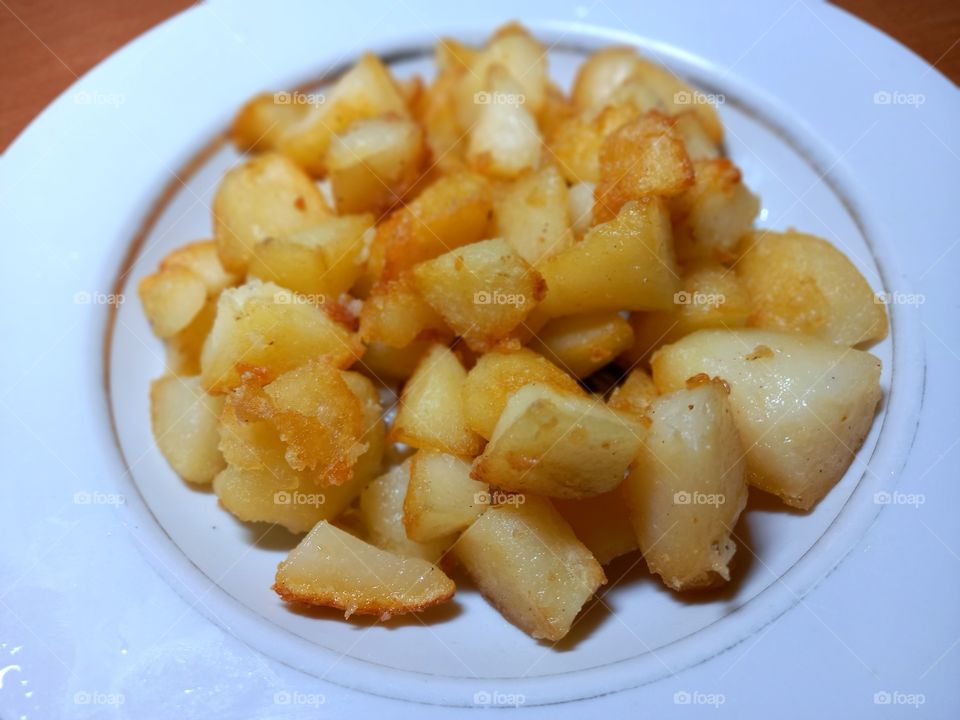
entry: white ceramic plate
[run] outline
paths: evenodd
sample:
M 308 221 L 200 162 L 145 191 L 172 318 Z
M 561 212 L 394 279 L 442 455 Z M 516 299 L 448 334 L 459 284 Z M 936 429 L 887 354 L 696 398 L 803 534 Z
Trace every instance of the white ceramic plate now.
M 740 4 L 733 10 L 695 2 L 645 9 L 623 1 L 558 7 L 553 3 L 460 5 L 358 2 L 335 8 L 214 3 L 192 9 L 130 44 L 67 91 L 15 143 L 3 158 L 0 226 L 8 252 L 1 418 L 8 495 L 1 507 L 0 710 L 5 717 L 342 717 L 354 711 L 441 717 L 460 707 L 523 705 L 527 714 L 578 715 L 603 709 L 653 709 L 657 717 L 698 711 L 749 717 L 776 702 L 778 715 L 923 711 L 944 718 L 959 710 L 960 628 L 960 532 L 952 511 L 957 505 L 956 464 L 959 330 L 951 317 L 960 238 L 946 211 L 960 188 L 960 101 L 955 87 L 898 45 L 839 11 L 819 4 Z M 882 359 L 885 399 L 874 428 L 846 477 L 810 515 L 792 514 L 771 503 L 753 503 L 740 532 L 747 541 L 732 588 L 696 602 L 678 600 L 638 568 L 630 569 L 558 648 L 530 641 L 467 587 L 453 607 L 423 618 L 380 624 L 291 611 L 268 589 L 275 566 L 293 542 L 288 534 L 239 523 L 217 507 L 216 498 L 179 482 L 155 449 L 148 426 L 147 385 L 162 370 L 161 347 L 150 335 L 133 288 L 170 248 L 210 234 L 209 199 L 222 172 L 239 158 L 220 138 L 238 103 L 259 90 L 313 86 L 370 48 L 389 60 L 397 75 L 429 71 L 431 46 L 444 33 L 475 41 L 511 17 L 521 19 L 551 46 L 551 74 L 565 85 L 586 51 L 611 43 L 633 43 L 721 99 L 729 152 L 764 203 L 759 225 L 776 229 L 792 226 L 828 237 L 852 258 L 877 291 L 891 294 L 892 335 L 872 350 Z

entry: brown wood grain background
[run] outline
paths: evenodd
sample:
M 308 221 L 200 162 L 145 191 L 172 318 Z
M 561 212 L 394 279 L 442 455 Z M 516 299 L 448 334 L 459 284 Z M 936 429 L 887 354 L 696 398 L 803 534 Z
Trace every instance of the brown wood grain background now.
M 0 150 L 4 150 L 42 109 L 77 78 L 121 46 L 162 21 L 193 4 L 184 0 L 154 0 L 132 3 L 127 0 L 0 0 L 0 48 L 4 49 L 0 74 Z M 956 0 L 837 0 L 837 4 L 894 37 L 924 58 L 956 83 L 960 81 L 960 3 Z

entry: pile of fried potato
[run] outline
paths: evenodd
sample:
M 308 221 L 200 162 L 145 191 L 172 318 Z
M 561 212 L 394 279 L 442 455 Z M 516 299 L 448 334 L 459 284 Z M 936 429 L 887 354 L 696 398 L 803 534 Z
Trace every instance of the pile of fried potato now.
M 139 284 L 143 307 L 154 331 L 167 345 L 169 371 L 150 388 L 155 442 L 176 472 L 191 483 L 211 484 L 223 507 L 243 521 L 274 523 L 306 535 L 278 569 L 273 589 L 286 600 L 381 616 L 420 611 L 454 596 L 453 574 L 465 572 L 505 617 L 534 637 L 556 642 L 567 634 L 581 610 L 606 580 L 604 565 L 638 550 L 653 573 L 675 592 L 707 588 L 729 581 L 738 520 L 751 486 L 807 511 L 842 477 L 871 426 L 881 394 L 879 359 L 857 348 L 886 336 L 886 311 L 856 267 L 829 242 L 806 234 L 753 229 L 760 203 L 722 152 L 723 128 L 715 108 L 675 75 L 626 48 L 607 48 L 585 60 L 569 95 L 549 80 L 546 48 L 519 25 L 501 27 L 480 49 L 446 39 L 436 47 L 436 78 L 399 81 L 374 55 L 365 55 L 322 95 L 266 94 L 253 98 L 236 116 L 231 137 L 249 156 L 224 176 L 213 203 L 213 238 L 178 248 Z

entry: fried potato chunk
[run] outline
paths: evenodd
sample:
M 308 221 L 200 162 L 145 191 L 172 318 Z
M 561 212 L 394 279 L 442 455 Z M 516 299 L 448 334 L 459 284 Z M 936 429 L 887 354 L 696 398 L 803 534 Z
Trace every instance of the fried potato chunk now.
M 566 636 L 580 611 L 606 579 L 601 566 L 577 537 L 558 511 L 544 498 L 527 496 L 522 504 L 506 504 L 488 509 L 464 532 L 454 549 L 454 554 L 483 593 L 507 619 L 535 638 L 556 642 Z
M 783 330 L 817 336 L 836 344 L 853 346 L 882 339 L 887 335 L 887 320 L 885 307 L 877 298 L 866 280 L 849 258 L 825 240 L 811 235 L 762 231 L 744 237 L 745 250 L 736 267 L 737 274 L 749 292 L 753 307 L 749 324 L 758 327 Z
M 619 485 L 642 440 L 644 428 L 631 417 L 617 413 L 596 400 L 560 392 L 548 386 L 534 383 L 525 385 L 510 396 L 484 451 L 474 462 L 472 477 L 512 492 L 528 492 L 560 498 L 577 498 L 594 496 L 611 490 Z
M 377 615 L 383 621 L 394 615 L 417 612 L 449 600 L 455 592 L 455 584 L 438 567 L 420 558 L 402 557 L 375 547 L 325 521 L 320 521 L 278 567 L 273 589 L 286 601 L 343 609 L 346 618 L 353 614 Z
M 764 330 L 743 329 L 739 330 L 701 330 L 657 351 L 651 361 L 654 381 L 661 393 L 685 387 L 688 379 L 701 374 L 724 379 L 731 388 L 729 399 L 737 429 L 746 449 L 748 483 L 780 497 L 786 504 L 808 511 L 841 479 L 870 429 L 880 397 L 880 361 L 871 354 L 831 344 L 817 338 Z
M 744 450 L 727 399 L 727 389 L 722 381 L 704 383 L 669 393 L 653 400 L 646 414 L 650 422 L 644 442 L 623 486 L 638 544 L 652 573 L 658 574 L 667 586 L 676 591 L 709 587 L 730 579 L 729 563 L 737 548 L 730 536 L 747 499 L 747 486 L 744 476 Z
M 493 239 L 464 246 L 432 260 L 421 263 L 413 269 L 413 280 L 417 291 L 444 319 L 445 323 L 475 351 L 484 351 L 493 347 L 519 325 L 546 294 L 543 278 L 502 239 Z

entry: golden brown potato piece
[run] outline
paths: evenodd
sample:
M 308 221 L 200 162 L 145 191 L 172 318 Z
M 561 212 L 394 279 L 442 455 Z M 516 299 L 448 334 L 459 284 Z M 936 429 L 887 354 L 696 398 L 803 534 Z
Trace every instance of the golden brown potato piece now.
M 221 418 L 220 435 L 220 448 L 229 466 L 215 478 L 213 488 L 224 507 L 242 520 L 277 523 L 296 533 L 308 532 L 319 520 L 336 518 L 355 499 L 366 484 L 379 474 L 385 448 L 385 430 L 377 390 L 368 379 L 354 372 L 341 372 L 342 378 L 361 403 L 363 432 L 359 440 L 368 448 L 354 462 L 351 479 L 339 485 L 328 485 L 323 482 L 328 475 L 323 467 L 318 471 L 294 471 L 286 461 L 287 447 L 274 424 L 268 420 L 238 418 L 233 395 L 229 396 Z
M 572 98 L 577 107 L 584 110 L 602 106 L 618 88 L 631 78 L 637 69 L 638 56 L 634 49 L 629 47 L 613 46 L 595 52 L 580 65 L 573 85 Z
M 371 614 L 385 621 L 394 615 L 420 611 L 451 599 L 455 591 L 455 584 L 438 568 L 423 559 L 397 556 L 367 543 L 325 521 L 320 521 L 279 566 L 273 588 L 285 601 L 343 609 L 346 618 L 353 614 Z
M 437 564 L 455 540 L 454 536 L 439 536 L 422 542 L 409 537 L 405 524 L 404 505 L 410 482 L 410 459 L 394 467 L 367 485 L 360 495 L 360 515 L 367 540 L 377 547 L 403 557 L 415 557 Z
M 255 245 L 265 238 L 285 234 L 314 224 L 331 214 L 322 195 L 312 181 L 296 164 L 276 153 L 267 153 L 256 157 L 232 169 L 224 177 L 213 200 L 214 229 L 220 261 L 227 270 L 238 273 L 245 272 Z
M 447 338 L 452 336 L 441 315 L 414 289 L 411 275 L 405 274 L 398 278 L 378 284 L 373 288 L 360 313 L 360 335 L 366 343 L 379 342 L 391 348 L 405 348 L 418 338 L 425 337 Z
M 669 217 L 662 200 L 653 197 L 625 204 L 615 219 L 594 227 L 581 242 L 541 263 L 538 269 L 546 282 L 548 293 L 535 312 L 545 317 L 557 317 L 582 313 L 606 311 L 666 309 L 672 308 L 674 294 L 679 288 L 679 278 L 673 257 Z
M 533 382 L 553 387 L 560 391 L 583 396 L 584 392 L 572 377 L 545 358 L 526 348 L 515 351 L 494 351 L 482 355 L 468 374 L 462 390 L 465 420 L 470 429 L 489 440 L 510 395 L 523 386 Z
M 574 500 L 554 499 L 553 504 L 570 525 L 577 537 L 590 551 L 601 565 L 607 565 L 615 559 L 638 549 L 637 541 L 621 490 L 617 489 L 593 497 Z
M 536 265 L 539 261 L 571 246 L 574 240 L 571 230 L 570 209 L 567 186 L 563 178 L 554 166 L 549 166 L 539 171 L 518 178 L 495 203 L 494 212 L 498 232 L 526 262 Z
M 265 238 L 254 246 L 248 269 L 248 276 L 271 282 L 309 297 L 319 303 L 334 303 L 339 295 L 348 291 L 359 278 L 362 268 L 362 257 L 368 237 L 372 237 L 374 219 L 371 214 L 326 218 L 317 224 L 289 234 Z
M 727 390 L 722 381 L 708 381 L 687 389 L 678 390 L 654 399 L 647 413 L 650 423 L 643 445 L 624 484 L 624 489 L 639 546 L 651 571 L 659 575 L 667 586 L 678 591 L 705 588 L 730 579 L 729 563 L 737 548 L 730 536 L 747 499 L 747 487 L 744 477 L 744 452 L 727 398 Z
M 471 466 L 468 461 L 449 454 L 427 450 L 420 450 L 410 459 L 410 479 L 403 506 L 403 521 L 408 536 L 414 540 L 425 542 L 449 537 L 465 529 L 486 509 L 490 502 L 489 486 L 470 477 Z
M 615 412 L 596 400 L 558 391 L 546 385 L 532 383 L 523 386 L 510 396 L 484 451 L 474 462 L 472 477 L 508 491 L 537 494 L 560 498 L 578 498 L 594 496 L 611 490 L 622 482 L 626 470 L 642 440 L 644 428 L 632 417 Z
M 279 286 L 254 280 L 242 286 L 223 291 L 218 302 L 216 319 L 203 348 L 201 363 L 203 384 L 208 392 L 221 393 L 238 386 L 244 373 L 252 373 L 263 384 L 310 359 L 326 358 L 337 367 L 346 367 L 362 354 L 362 345 L 353 334 L 330 318 L 323 310 Z
M 389 70 L 372 54 L 366 52 L 349 71 L 344 74 L 328 92 L 316 95 L 318 102 L 307 103 L 307 110 L 299 121 L 287 128 L 277 140 L 276 148 L 294 161 L 314 177 L 323 178 L 327 171 L 325 162 L 332 137 L 344 131 L 355 122 L 388 114 L 399 117 L 406 117 L 408 113 L 406 102 Z
M 189 269 L 181 266 L 172 266 L 146 276 L 139 282 L 138 291 L 145 313 L 156 336 L 163 338 L 168 338 L 185 329 L 202 310 L 207 299 L 207 290 L 202 278 Z
M 654 380 L 661 393 L 685 387 L 687 379 L 702 373 L 725 380 L 731 388 L 729 399 L 736 425 L 746 450 L 748 483 L 777 495 L 787 504 L 807 511 L 840 480 L 869 431 L 880 397 L 880 360 L 868 353 L 837 346 L 816 338 L 765 330 L 745 329 L 733 331 L 701 330 L 655 352 L 651 362 Z
M 493 239 L 467 245 L 420 264 L 412 270 L 416 290 L 443 318 L 446 324 L 475 351 L 484 351 L 494 346 L 521 323 L 546 293 L 542 277 L 502 239 Z
M 187 244 L 174 250 L 164 257 L 160 264 L 160 271 L 175 267 L 182 267 L 191 271 L 202 280 L 206 288 L 208 298 L 215 298 L 222 290 L 235 285 L 241 281 L 241 276 L 226 269 L 221 262 L 215 240 L 204 240 Z
M 471 173 L 456 173 L 437 180 L 405 207 L 395 212 L 378 227 L 376 244 L 381 244 L 384 249 L 383 272 L 385 279 L 392 279 L 419 262 L 433 258 L 458 247 L 484 239 L 492 215 L 493 199 L 489 182 L 481 176 Z
M 416 122 L 403 118 L 384 117 L 358 121 L 341 134 L 332 138 L 326 160 L 336 209 L 339 214 L 369 212 L 378 216 L 401 201 L 417 181 L 429 157 L 422 130 Z
M 617 312 L 602 312 L 562 317 L 551 321 L 537 333 L 537 339 L 529 347 L 578 378 L 584 378 L 612 361 L 623 352 L 632 346 L 634 336 L 630 324 Z
M 749 322 L 752 326 L 814 335 L 837 344 L 851 346 L 883 339 L 887 333 L 887 319 L 884 305 L 878 302 L 869 284 L 853 263 L 839 250 L 822 238 L 794 232 L 780 233 L 761 231 L 744 237 L 744 253 L 735 267 L 739 277 L 749 292 L 753 307 Z
M 231 138 L 236 148 L 242 152 L 262 152 L 276 149 L 283 135 L 300 121 L 308 111 L 309 104 L 301 101 L 305 96 L 282 92 L 280 93 L 263 93 L 254 97 L 243 106 L 234 119 L 230 132 Z
M 462 392 L 467 373 L 456 356 L 449 348 L 435 344 L 424 356 L 413 375 L 403 388 L 400 405 L 390 435 L 392 441 L 405 443 L 413 447 L 432 449 L 463 457 L 472 457 L 479 454 L 483 440 L 466 425 Z
M 506 77 L 516 86 L 515 92 L 523 97 L 523 105 L 536 117 L 544 105 L 547 88 L 547 49 L 529 34 L 527 30 L 518 24 L 509 24 L 498 30 L 490 39 L 484 48 L 478 51 L 467 48 L 460 44 L 447 44 L 445 52 L 451 59 L 446 64 L 460 66 L 456 94 L 456 109 L 460 127 L 468 129 L 480 120 L 485 105 L 482 93 L 490 90 L 488 79 L 491 68 L 498 66 Z
M 604 139 L 600 153 L 600 173 L 594 196 L 593 222 L 600 223 L 612 219 L 626 202 L 651 194 L 667 197 L 677 195 L 693 185 L 694 179 L 693 165 L 688 157 L 682 140 L 674 130 L 669 118 L 655 112 L 650 112 L 622 126 Z
M 208 395 L 202 390 L 199 377 L 180 377 L 167 375 L 152 382 L 150 393 L 152 431 L 157 445 L 176 473 L 189 482 L 203 484 L 211 482 L 216 474 L 224 468 L 225 463 L 218 447 L 219 441 L 218 424 L 224 398 Z
M 649 374 L 642 369 L 636 368 L 631 370 L 625 381 L 614 390 L 607 402 L 608 406 L 615 410 L 626 412 L 641 416 L 645 414 L 651 403 L 658 395 L 657 388 Z
M 733 270 L 722 266 L 708 265 L 693 270 L 685 274 L 682 280 L 682 289 L 674 295 L 674 310 L 634 313 L 629 317 L 634 334 L 634 345 L 619 359 L 622 365 L 629 367 L 648 359 L 657 348 L 700 329 L 711 328 L 735 329 L 746 325 L 752 308 L 751 299 L 744 285 Z
M 483 90 L 476 94 L 475 101 L 480 108 L 475 122 L 469 126 L 469 137 L 466 155 L 467 160 L 473 169 L 484 174 L 502 178 L 515 178 L 524 172 L 535 168 L 539 165 L 542 148 L 542 141 L 534 113 L 526 104 L 522 85 L 513 78 L 503 66 L 494 63 L 487 71 Z
M 639 116 L 641 112 L 632 102 L 623 104 L 605 107 L 595 114 L 579 114 L 558 123 L 552 134 L 550 145 L 552 156 L 557 162 L 561 172 L 569 183 L 574 184 L 583 182 L 596 183 L 600 180 L 600 153 L 605 138 L 618 129 Z
M 743 184 L 740 170 L 727 159 L 718 158 L 694 163 L 694 185 L 669 201 L 673 224 L 676 255 L 680 263 L 702 262 L 715 263 L 735 260 L 738 244 L 742 236 L 749 231 L 760 209 L 760 200 Z
M 568 633 L 581 609 L 606 580 L 602 568 L 559 513 L 546 499 L 528 496 L 522 504 L 505 504 L 487 510 L 464 532 L 454 548 L 454 554 L 483 593 L 507 619 L 535 638 L 556 642 Z

